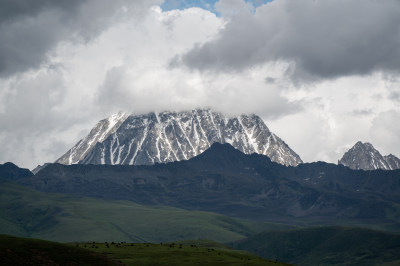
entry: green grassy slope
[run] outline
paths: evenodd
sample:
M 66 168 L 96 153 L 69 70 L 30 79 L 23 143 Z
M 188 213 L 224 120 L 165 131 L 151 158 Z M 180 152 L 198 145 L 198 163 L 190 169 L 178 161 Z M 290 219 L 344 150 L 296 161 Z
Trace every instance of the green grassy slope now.
M 298 265 L 386 265 L 399 265 L 400 261 L 400 235 L 398 234 L 384 232 L 361 228 L 341 227 L 314 227 L 312 228 L 291 230 L 260 233 L 248 238 L 232 244 L 234 248 L 246 250 L 253 252 L 265 258 L 273 258 Z
M 127 201 L 105 200 L 44 193 L 29 189 L 8 181 L 0 183 L 0 233 L 51 240 L 62 242 L 87 241 L 114 241 L 137 242 L 155 242 L 155 243 L 180 240 L 206 238 L 221 242 L 227 242 L 237 240 L 249 235 L 263 227 L 268 228 L 268 224 L 256 224 L 208 212 L 190 211 L 169 207 L 148 207 Z
M 87 250 L 82 249 L 64 244 L 34 239 L 26 239 L 4 235 L 0 235 L 0 265 L 100 265 L 121 265 L 119 263 L 102 254 Z

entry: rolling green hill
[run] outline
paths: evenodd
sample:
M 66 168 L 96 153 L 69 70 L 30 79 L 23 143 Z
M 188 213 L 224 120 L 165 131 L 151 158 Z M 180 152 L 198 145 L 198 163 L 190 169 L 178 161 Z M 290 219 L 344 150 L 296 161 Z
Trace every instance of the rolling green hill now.
M 127 201 L 107 200 L 46 193 L 35 191 L 9 181 L 0 181 L 0 233 L 64 242 L 85 241 L 104 241 L 147 242 L 162 242 L 204 238 L 222 242 L 238 240 L 265 228 L 282 228 L 282 226 L 272 224 L 248 222 L 243 220 L 235 219 L 221 215 L 207 212 L 182 210 L 177 208 L 160 206 L 146 206 Z
M 391 233 L 360 228 L 342 227 L 315 227 L 311 228 L 260 233 L 243 240 L 233 243 L 232 247 L 253 252 L 265 258 L 275 258 L 279 260 L 298 265 L 400 265 L 400 234 Z

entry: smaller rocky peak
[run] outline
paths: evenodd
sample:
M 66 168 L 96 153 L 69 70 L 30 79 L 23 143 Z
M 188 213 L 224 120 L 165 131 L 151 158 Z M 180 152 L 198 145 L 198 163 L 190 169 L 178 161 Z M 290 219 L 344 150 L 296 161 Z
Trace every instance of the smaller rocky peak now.
M 375 149 L 371 143 L 358 141 L 354 146 L 345 153 L 338 163 L 347 166 L 352 169 L 372 170 L 381 169 L 386 170 L 390 170 L 390 166 L 385 159 L 380 153 L 379 151 Z

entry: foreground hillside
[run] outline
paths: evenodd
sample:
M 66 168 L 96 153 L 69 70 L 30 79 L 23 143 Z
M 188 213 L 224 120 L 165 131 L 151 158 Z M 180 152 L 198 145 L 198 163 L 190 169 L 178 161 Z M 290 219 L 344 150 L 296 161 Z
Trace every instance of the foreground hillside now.
M 243 240 L 233 243 L 232 247 L 239 249 L 248 250 L 266 258 L 275 258 L 279 260 L 298 265 L 400 265 L 400 234 L 396 234 L 360 228 L 340 227 L 313 227 L 315 228 L 298 229 L 260 233 Z
M 42 240 L 21 238 L 4 235 L 0 235 L 0 265 L 96 265 L 100 266 L 105 265 L 121 265 L 120 263 L 111 259 L 105 255 L 88 250 L 81 249 L 73 246 L 52 242 Z
M 101 243 L 93 243 L 70 245 L 34 239 L 19 238 L 5 235 L 0 235 L 0 265 L 107 265 L 196 265 L 277 265 L 287 265 L 282 263 L 269 261 L 250 254 L 221 247 L 178 244 L 161 244 Z
M 221 242 L 233 241 L 243 238 L 260 230 L 273 226 L 265 223 L 253 223 L 208 212 L 190 211 L 170 207 L 156 206 L 150 207 L 127 201 L 123 201 L 76 197 L 65 195 L 45 193 L 29 189 L 9 181 L 0 181 L 0 233 L 65 242 L 94 240 L 95 241 L 157 242 L 175 241 L 180 240 L 206 238 Z

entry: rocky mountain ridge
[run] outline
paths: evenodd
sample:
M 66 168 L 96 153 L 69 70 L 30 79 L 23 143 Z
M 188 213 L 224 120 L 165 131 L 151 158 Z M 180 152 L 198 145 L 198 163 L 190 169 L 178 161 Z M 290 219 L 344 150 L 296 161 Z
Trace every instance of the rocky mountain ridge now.
M 261 118 L 256 115 L 242 115 L 235 117 L 229 117 L 209 109 L 195 109 L 191 111 L 177 112 L 154 112 L 142 115 L 128 115 L 124 113 L 120 113 L 99 122 L 91 131 L 87 137 L 80 141 L 64 155 L 56 161 L 56 163 L 67 164 L 76 164 L 147 165 L 176 161 L 186 160 L 198 155 L 206 150 L 214 143 L 229 143 L 235 148 L 247 154 L 256 153 L 266 155 L 273 161 L 285 165 L 295 166 L 302 162 L 299 156 L 282 140 L 270 131 Z

